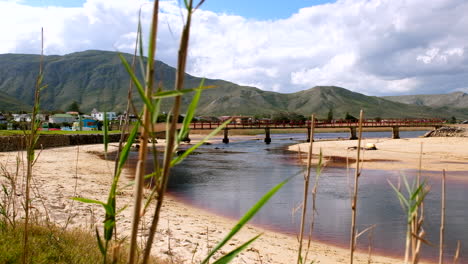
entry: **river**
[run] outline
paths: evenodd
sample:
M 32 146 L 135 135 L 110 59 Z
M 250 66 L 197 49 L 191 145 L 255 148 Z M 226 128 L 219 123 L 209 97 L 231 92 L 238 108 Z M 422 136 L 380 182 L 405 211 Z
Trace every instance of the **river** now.
M 297 154 L 286 150 L 287 146 L 298 143 L 306 138 L 306 134 L 274 134 L 270 145 L 264 145 L 261 134 L 258 140 L 235 138 L 228 144 L 203 145 L 199 150 L 199 155 L 191 155 L 172 171 L 168 189 L 171 194 L 190 204 L 227 217 L 239 218 L 264 194 L 275 185 L 292 175 L 300 173 L 284 186 L 252 220 L 253 224 L 270 229 L 290 234 L 298 234 L 300 219 L 300 210 L 293 212 L 301 203 L 303 192 L 303 177 L 300 172 L 305 168 L 297 163 Z M 411 182 L 416 172 L 412 171 L 363 170 L 360 179 L 357 226 L 360 231 L 375 224 L 374 230 L 360 237 L 358 247 L 366 251 L 370 240 L 375 252 L 386 255 L 402 257 L 406 230 L 405 216 L 396 195 L 387 181 L 397 184 L 398 178 L 405 174 Z M 351 218 L 350 194 L 353 171 L 348 171 L 344 168 L 324 168 L 320 179 L 317 200 L 317 213 L 313 239 L 348 248 Z M 446 259 L 453 258 L 457 240 L 461 240 L 462 246 L 461 264 L 468 260 L 462 253 L 468 250 L 466 245 L 468 236 L 468 204 L 467 183 L 451 178 L 452 173 L 448 172 L 446 226 Z M 425 201 L 425 229 L 427 233 L 426 239 L 437 246 L 423 246 L 423 259 L 436 261 L 438 254 L 440 212 L 440 177 L 427 177 L 431 189 Z M 348 133 L 320 133 L 315 135 L 315 139 L 346 138 Z M 391 132 L 365 132 L 363 137 L 391 137 Z M 422 135 L 424 131 L 402 131 L 400 137 L 416 137 Z M 438 174 L 438 172 L 424 172 L 423 175 Z

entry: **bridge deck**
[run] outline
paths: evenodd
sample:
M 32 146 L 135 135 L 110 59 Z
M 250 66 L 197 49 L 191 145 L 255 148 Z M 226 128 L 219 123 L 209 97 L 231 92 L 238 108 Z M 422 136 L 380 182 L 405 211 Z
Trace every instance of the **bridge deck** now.
M 307 121 L 305 122 L 257 122 L 231 123 L 226 126 L 227 129 L 263 129 L 267 128 L 274 129 L 311 128 L 311 121 Z M 363 122 L 363 127 L 367 128 L 372 127 L 436 127 L 445 125 L 445 121 L 439 120 L 387 120 L 378 122 L 374 121 L 366 121 Z M 315 121 L 315 128 L 354 128 L 359 126 L 359 122 L 347 121 L 339 121 L 331 122 Z M 193 122 L 190 127 L 193 129 L 203 130 L 214 129 L 221 125 L 221 122 Z

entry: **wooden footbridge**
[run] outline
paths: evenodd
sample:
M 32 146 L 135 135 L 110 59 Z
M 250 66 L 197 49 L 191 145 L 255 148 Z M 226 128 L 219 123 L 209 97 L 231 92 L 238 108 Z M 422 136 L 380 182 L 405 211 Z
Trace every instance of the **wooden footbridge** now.
M 307 129 L 307 142 L 310 142 L 310 137 L 311 121 L 299 122 L 287 121 L 289 122 L 270 122 L 260 121 L 256 122 L 232 122 L 224 128 L 224 134 L 223 143 L 229 143 L 228 131 L 232 129 L 265 129 L 265 137 L 264 142 L 268 144 L 271 142 L 270 131 L 272 129 Z M 362 127 L 365 128 L 392 128 L 392 138 L 396 139 L 400 138 L 399 133 L 400 127 L 432 127 L 437 128 L 444 125 L 445 121 L 438 119 L 399 120 L 394 119 L 388 120 L 363 120 Z M 334 120 L 330 122 L 316 120 L 314 124 L 314 128 L 342 128 L 349 129 L 350 133 L 349 139 L 357 139 L 357 130 L 359 126 L 359 121 L 341 120 Z M 191 130 L 211 130 L 216 128 L 223 124 L 220 122 L 195 122 L 191 123 Z

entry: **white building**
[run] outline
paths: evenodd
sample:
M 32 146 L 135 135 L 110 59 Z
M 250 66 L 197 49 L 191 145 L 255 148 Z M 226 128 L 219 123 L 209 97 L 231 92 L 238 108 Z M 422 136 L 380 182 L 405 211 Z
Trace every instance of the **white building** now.
M 75 116 L 67 114 L 57 114 L 49 116 L 49 123 L 72 123 L 77 119 Z
M 106 113 L 107 117 L 107 120 L 112 121 L 110 120 L 114 120 L 118 117 L 117 116 L 115 112 L 98 112 L 96 109 L 93 109 L 92 113 L 91 111 L 91 117 L 95 119 L 95 120 L 104 121 L 104 113 Z

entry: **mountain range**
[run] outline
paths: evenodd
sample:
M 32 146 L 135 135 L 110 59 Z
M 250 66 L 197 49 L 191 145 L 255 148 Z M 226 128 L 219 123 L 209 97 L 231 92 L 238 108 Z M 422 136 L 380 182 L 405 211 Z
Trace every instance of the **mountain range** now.
M 360 109 L 364 109 L 366 117 L 399 118 L 449 118 L 453 116 L 459 119 L 468 119 L 468 95 L 460 92 L 442 95 L 419 95 L 382 97 L 368 96 L 333 86 L 319 86 L 299 92 L 286 94 L 260 90 L 254 87 L 243 86 L 223 80 L 205 79 L 205 85 L 217 86 L 216 88 L 204 90 L 197 111 L 197 115 L 266 115 L 278 112 L 294 112 L 306 115 L 314 113 L 321 117 L 326 117 L 331 108 L 335 118 L 343 118 L 346 112 L 356 116 Z M 44 77 L 43 84 L 48 84 L 41 94 L 41 108 L 47 110 L 65 110 L 76 100 L 82 112 L 89 112 L 94 108 L 103 111 L 125 111 L 129 78 L 116 52 L 90 50 L 61 56 L 53 55 L 44 57 Z M 38 72 L 40 59 L 40 55 L 16 54 L 0 54 L 0 111 L 30 110 L 34 95 L 34 87 Z M 155 79 L 165 90 L 173 89 L 175 78 L 175 69 L 160 61 L 156 61 L 156 70 Z M 197 87 L 202 79 L 186 73 L 185 88 Z M 172 100 L 163 100 L 162 109 L 168 112 Z M 182 97 L 186 107 L 191 99 L 191 95 Z M 128 54 L 123 55 L 130 63 L 132 56 Z M 141 107 L 141 101 L 136 99 L 135 104 Z M 137 91 L 133 91 L 134 98 L 138 98 Z

